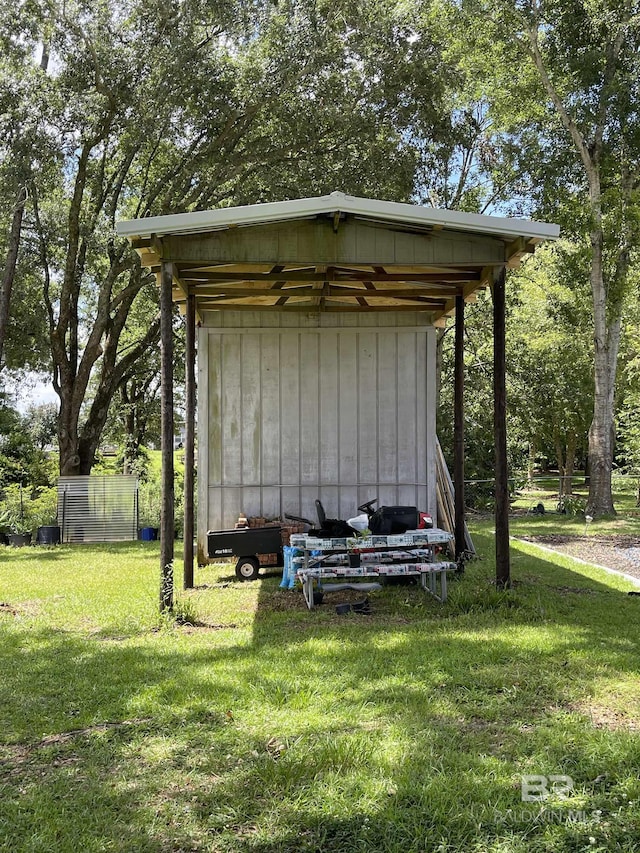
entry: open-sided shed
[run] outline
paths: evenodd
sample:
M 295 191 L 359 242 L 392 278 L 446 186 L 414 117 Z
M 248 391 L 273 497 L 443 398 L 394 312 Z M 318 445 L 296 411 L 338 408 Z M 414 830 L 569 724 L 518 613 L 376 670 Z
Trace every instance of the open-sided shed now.
M 188 538 L 193 531 L 193 467 L 194 335 L 198 325 L 199 396 L 198 419 L 198 553 L 204 560 L 207 529 L 228 526 L 242 510 L 254 515 L 312 514 L 315 497 L 320 497 L 331 515 L 350 515 L 359 502 L 378 496 L 383 503 L 412 503 L 435 514 L 435 447 L 436 327 L 456 313 L 456 523 L 463 521 L 462 337 L 464 306 L 481 288 L 493 288 L 495 317 L 496 448 L 498 560 L 508 581 L 508 550 L 504 376 L 504 273 L 541 241 L 559 236 L 555 225 L 356 198 L 337 192 L 321 197 L 148 218 L 118 223 L 118 233 L 129 238 L 145 266 L 158 273 L 163 314 L 163 392 L 165 512 L 162 553 L 163 566 L 173 556 L 169 515 L 172 494 L 172 358 L 170 327 L 172 301 L 183 304 L 187 320 L 187 474 L 185 510 L 185 583 L 193 573 Z

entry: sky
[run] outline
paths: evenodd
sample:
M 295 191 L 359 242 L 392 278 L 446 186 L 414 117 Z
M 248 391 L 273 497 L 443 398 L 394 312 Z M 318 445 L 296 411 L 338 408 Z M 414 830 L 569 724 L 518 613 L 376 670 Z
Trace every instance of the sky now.
M 6 390 L 11 397 L 18 410 L 23 413 L 32 405 L 39 405 L 45 403 L 59 403 L 59 399 L 52 386 L 49 381 L 42 381 L 41 377 L 35 374 L 31 374 L 27 376 L 26 380 L 19 383 L 7 383 Z

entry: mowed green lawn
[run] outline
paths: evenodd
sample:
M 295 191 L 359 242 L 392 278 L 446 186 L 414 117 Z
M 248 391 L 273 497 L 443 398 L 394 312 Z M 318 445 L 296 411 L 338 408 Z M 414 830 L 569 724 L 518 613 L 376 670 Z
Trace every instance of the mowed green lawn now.
M 443 607 L 414 587 L 387 587 L 371 596 L 373 614 L 337 616 L 330 602 L 308 613 L 299 591 L 280 591 L 275 574 L 255 583 L 237 584 L 230 564 L 198 570 L 187 609 L 196 610 L 204 627 L 176 626 L 158 619 L 159 551 L 156 543 L 12 550 L 0 547 L 0 851 L 336 851 L 517 851 L 640 850 L 640 598 L 628 596 L 629 583 L 516 542 L 512 550 L 514 590 L 499 594 L 491 586 L 493 537 L 489 525 L 479 525 L 474 535 L 483 559 L 470 564 Z M 527 794 L 557 791 L 544 801 L 522 801 L 523 775 Z

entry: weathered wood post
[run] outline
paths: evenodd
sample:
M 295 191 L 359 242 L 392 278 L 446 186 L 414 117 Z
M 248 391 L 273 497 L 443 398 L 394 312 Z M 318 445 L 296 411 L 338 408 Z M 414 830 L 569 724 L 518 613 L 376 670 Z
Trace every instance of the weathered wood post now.
M 495 481 L 495 527 L 496 549 L 496 586 L 500 589 L 510 588 L 509 519 L 509 505 L 507 459 L 506 406 L 506 330 L 505 309 L 506 273 L 503 267 L 493 285 L 494 358 L 494 375 L 493 379 L 494 403 Z
M 173 580 L 174 536 L 174 458 L 173 454 L 174 426 L 173 399 L 173 334 L 172 321 L 173 317 L 172 284 L 173 267 L 171 263 L 163 260 L 161 264 L 160 287 L 161 337 L 161 456 L 162 466 L 161 477 L 162 493 L 160 530 L 161 570 L 160 607 L 162 611 L 171 610 L 173 606 L 174 585 Z
M 195 403 L 196 399 L 195 374 L 195 335 L 196 323 L 195 294 L 189 293 L 186 303 L 185 392 L 185 418 L 184 479 L 184 539 L 183 562 L 183 585 L 186 590 L 194 587 L 194 511 L 195 455 L 194 451 L 195 437 Z
M 455 526 L 455 553 L 458 558 L 466 550 L 465 529 L 464 457 L 465 452 L 464 437 L 464 314 L 465 302 L 462 294 L 457 294 L 455 312 L 455 348 L 454 371 L 454 504 Z

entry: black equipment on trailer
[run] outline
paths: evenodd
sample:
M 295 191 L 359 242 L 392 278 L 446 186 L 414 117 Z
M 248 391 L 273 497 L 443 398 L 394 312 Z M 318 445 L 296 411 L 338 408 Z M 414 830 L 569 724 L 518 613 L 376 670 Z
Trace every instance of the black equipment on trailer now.
M 258 578 L 260 565 L 258 554 L 277 554 L 277 562 L 272 565 L 282 566 L 283 560 L 281 526 L 271 526 L 270 527 L 246 528 L 218 531 L 208 531 L 207 536 L 207 549 L 209 558 L 232 556 L 238 558 L 235 569 L 236 575 L 239 580 L 254 580 Z

